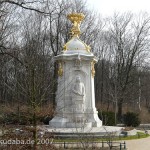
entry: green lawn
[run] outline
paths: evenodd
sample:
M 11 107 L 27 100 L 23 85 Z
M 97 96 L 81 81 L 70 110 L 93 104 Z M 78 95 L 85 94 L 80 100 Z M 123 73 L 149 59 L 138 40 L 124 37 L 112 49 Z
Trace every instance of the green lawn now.
M 135 139 L 146 138 L 150 136 L 150 135 L 146 134 L 142 132 L 137 132 L 137 135 L 130 136 L 126 136 L 122 137 L 124 136 L 116 137 L 111 136 L 106 138 L 106 137 L 97 138 L 93 136 L 94 137 L 91 137 L 87 138 L 89 137 L 84 137 L 80 136 L 75 139 L 70 138 L 62 139 L 54 139 L 54 142 L 79 142 L 84 141 L 82 142 L 86 141 L 84 142 L 92 141 L 90 142 L 95 141 L 111 141 L 126 140 L 131 140 Z

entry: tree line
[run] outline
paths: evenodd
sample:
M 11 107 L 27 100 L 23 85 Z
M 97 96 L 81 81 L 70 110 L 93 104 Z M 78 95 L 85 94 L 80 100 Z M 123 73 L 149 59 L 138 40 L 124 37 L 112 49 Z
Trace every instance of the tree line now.
M 123 14 L 119 13 L 115 13 L 111 16 L 107 18 L 103 18 L 96 12 L 88 8 L 86 1 L 80 0 L 72 0 L 68 1 L 62 0 L 38 0 L 34 1 L 24 0 L 20 1 L 16 0 L 2 0 L 0 3 L 0 80 L 0 103 L 5 105 L 9 104 L 19 106 L 24 104 L 31 105 L 35 110 L 37 106 L 41 106 L 48 103 L 55 105 L 55 94 L 57 87 L 57 71 L 58 65 L 54 60 L 54 56 L 58 55 L 62 50 L 63 45 L 70 39 L 70 33 L 71 23 L 66 19 L 67 14 L 74 12 L 82 13 L 86 16 L 81 26 L 82 33 L 81 38 L 86 43 L 91 46 L 91 50 L 99 60 L 95 67 L 96 72 L 95 81 L 96 102 L 102 109 L 104 104 L 106 106 L 108 111 L 112 106 L 114 110 L 121 118 L 124 106 L 125 107 L 131 106 L 136 109 L 141 110 L 141 105 L 145 105 L 149 110 L 150 104 L 149 95 L 150 97 L 150 90 L 149 53 L 149 40 L 150 19 L 149 14 L 145 13 L 136 15 L 128 12 Z

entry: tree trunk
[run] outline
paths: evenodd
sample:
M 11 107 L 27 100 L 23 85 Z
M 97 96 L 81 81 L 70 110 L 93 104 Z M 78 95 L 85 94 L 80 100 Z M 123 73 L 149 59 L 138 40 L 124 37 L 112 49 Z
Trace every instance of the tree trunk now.
M 33 119 L 33 125 L 34 129 L 33 132 L 34 146 L 34 150 L 38 149 L 37 148 L 37 123 L 36 114 L 36 110 L 34 110 Z M 35 108 L 34 107 L 34 109 L 35 109 Z
M 104 73 L 104 63 L 102 58 L 102 62 L 101 75 L 101 83 L 102 81 L 101 86 L 101 98 L 100 96 L 101 102 L 101 107 L 103 103 L 103 99 L 104 89 L 104 82 L 103 84 L 104 80 L 104 75 L 103 77 Z M 109 102 L 108 101 L 108 103 L 109 103 Z
M 53 93 L 52 97 L 53 103 L 53 107 L 54 109 L 56 104 L 55 103 L 56 96 L 57 84 L 58 75 L 57 70 L 58 72 L 58 66 L 57 62 L 54 62 L 54 72 L 53 77 L 54 81 L 53 88 Z
M 122 100 L 121 98 L 118 102 L 118 118 L 119 122 L 122 122 Z

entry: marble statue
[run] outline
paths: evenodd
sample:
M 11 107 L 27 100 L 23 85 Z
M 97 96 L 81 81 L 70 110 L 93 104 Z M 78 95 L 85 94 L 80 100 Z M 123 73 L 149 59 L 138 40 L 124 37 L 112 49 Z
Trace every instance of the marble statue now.
M 72 90 L 72 97 L 76 97 L 81 96 L 84 100 L 85 94 L 85 87 L 83 83 L 82 84 L 80 76 L 76 76 L 76 80 L 74 84 L 73 85 L 73 86 L 71 90 Z
M 86 97 L 85 92 L 85 88 L 84 83 L 81 82 L 81 80 L 80 76 L 76 76 L 75 80 L 75 84 L 74 82 L 73 85 L 71 89 L 72 104 L 72 106 L 74 110 L 74 112 L 82 112 L 84 111 L 84 107 L 85 95 Z

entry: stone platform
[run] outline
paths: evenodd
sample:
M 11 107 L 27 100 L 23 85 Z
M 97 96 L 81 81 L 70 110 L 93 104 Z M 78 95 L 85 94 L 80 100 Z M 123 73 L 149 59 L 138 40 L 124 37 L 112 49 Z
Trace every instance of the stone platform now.
M 107 126 L 96 127 L 88 128 L 90 127 L 80 128 L 52 128 L 48 126 L 44 126 L 40 127 L 47 133 L 51 133 L 52 134 L 56 137 L 68 138 L 72 137 L 87 136 L 85 137 L 90 136 L 95 137 L 110 136 L 110 135 L 113 136 L 119 136 L 123 129 L 123 127 Z

